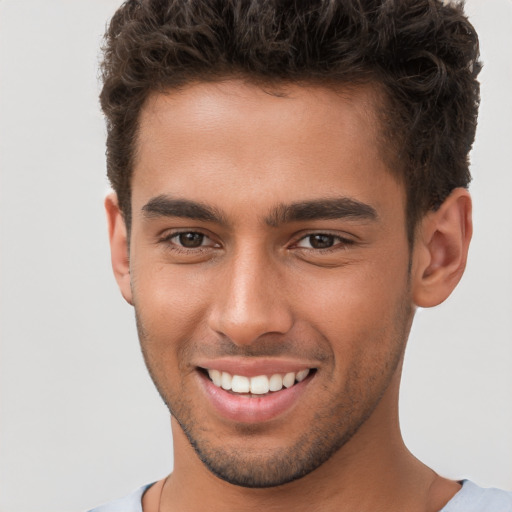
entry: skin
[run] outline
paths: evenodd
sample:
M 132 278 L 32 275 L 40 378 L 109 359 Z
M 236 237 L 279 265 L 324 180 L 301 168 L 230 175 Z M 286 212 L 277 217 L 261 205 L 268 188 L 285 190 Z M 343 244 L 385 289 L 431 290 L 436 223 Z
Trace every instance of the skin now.
M 427 213 L 418 226 L 412 252 L 407 241 L 404 188 L 386 166 L 379 150 L 375 105 L 379 97 L 370 86 L 345 91 L 311 86 L 284 85 L 277 95 L 236 79 L 217 83 L 198 83 L 173 93 L 150 96 L 141 113 L 132 187 L 132 222 L 129 248 L 125 225 L 114 194 L 107 199 L 113 266 L 123 297 L 135 307 L 141 345 L 147 365 L 158 390 L 171 411 L 175 460 L 173 474 L 146 493 L 143 510 L 203 510 L 206 502 L 209 510 L 314 509 L 317 503 L 321 510 L 440 510 L 461 486 L 441 478 L 410 455 L 403 443 L 398 422 L 398 391 L 404 350 L 416 306 L 429 307 L 444 301 L 463 274 L 471 232 L 471 203 L 467 191 L 457 188 L 437 211 Z M 268 421 L 235 421 L 218 414 L 204 390 L 201 362 L 229 359 L 243 365 L 246 361 L 291 361 L 316 370 L 293 406 Z M 298 203 L 313 202 L 323 213 L 296 215 Z M 189 204 L 208 208 L 209 216 L 199 215 Z M 200 242 L 199 247 L 183 247 L 188 237 Z

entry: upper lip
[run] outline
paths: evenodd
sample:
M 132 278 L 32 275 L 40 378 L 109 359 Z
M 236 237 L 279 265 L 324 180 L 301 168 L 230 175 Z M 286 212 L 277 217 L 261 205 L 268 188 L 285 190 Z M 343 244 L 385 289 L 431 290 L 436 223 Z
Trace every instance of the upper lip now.
M 302 370 L 316 368 L 315 364 L 301 360 L 270 358 L 259 358 L 255 359 L 243 358 L 219 358 L 217 359 L 203 360 L 198 362 L 197 366 L 204 369 L 214 369 L 223 372 L 227 372 L 233 375 L 241 375 L 251 377 L 262 375 L 285 374 L 291 372 L 298 372 Z

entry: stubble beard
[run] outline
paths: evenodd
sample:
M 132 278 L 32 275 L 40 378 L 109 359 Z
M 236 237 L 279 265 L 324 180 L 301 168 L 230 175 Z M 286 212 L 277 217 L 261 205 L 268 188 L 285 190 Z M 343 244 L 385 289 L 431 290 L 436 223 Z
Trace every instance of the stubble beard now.
M 136 310 L 137 327 L 143 354 L 150 375 L 162 399 L 186 436 L 198 457 L 209 471 L 221 479 L 231 484 L 248 488 L 268 488 L 284 485 L 307 475 L 326 462 L 346 444 L 369 418 L 379 403 L 399 368 L 412 321 L 412 308 L 405 298 L 397 309 L 395 323 L 395 336 L 393 348 L 381 369 L 381 375 L 370 374 L 364 382 L 357 380 L 358 368 L 354 366 L 347 379 L 344 387 L 327 402 L 334 405 L 316 412 L 310 424 L 303 426 L 303 432 L 292 445 L 275 449 L 270 452 L 231 449 L 220 442 L 215 444 L 219 437 L 214 433 L 210 435 L 200 423 L 200 415 L 194 418 L 194 406 L 187 398 L 186 390 L 182 389 L 174 393 L 164 387 L 145 348 L 147 335 Z M 257 425 L 239 424 L 237 434 L 251 440 L 261 433 Z M 367 389 L 374 389 L 372 396 L 368 397 Z M 381 385 L 375 390 L 376 376 Z
M 343 445 L 347 443 L 360 426 L 358 425 L 349 430 L 342 424 L 339 429 L 335 426 L 329 430 L 305 427 L 304 432 L 294 444 L 285 448 L 273 449 L 271 453 L 263 452 L 257 454 L 244 452 L 237 450 L 212 446 L 207 439 L 198 435 L 194 423 L 183 424 L 178 416 L 170 411 L 177 420 L 198 457 L 209 471 L 221 479 L 231 484 L 247 488 L 270 488 L 284 485 L 306 476 L 332 457 Z M 240 427 L 238 433 L 248 438 L 259 435 L 250 427 Z M 318 413 L 312 422 L 321 425 L 326 420 Z M 366 416 L 361 422 L 365 422 Z

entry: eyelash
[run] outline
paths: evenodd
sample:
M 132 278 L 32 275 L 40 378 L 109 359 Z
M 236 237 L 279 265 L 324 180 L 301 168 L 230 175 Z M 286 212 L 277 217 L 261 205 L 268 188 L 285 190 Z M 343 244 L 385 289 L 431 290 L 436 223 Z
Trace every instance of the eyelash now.
M 215 242 L 206 234 L 200 231 L 183 230 L 167 234 L 158 240 L 158 242 L 166 244 L 170 250 L 181 253 L 188 254 L 192 251 L 196 253 L 205 251 L 213 248 L 215 249 L 221 246 Z M 295 248 L 301 251 L 313 252 L 317 254 L 326 254 L 346 249 L 347 246 L 354 245 L 354 241 L 344 237 L 327 232 L 315 232 L 304 235 L 293 242 L 290 248 Z M 182 235 L 188 235 L 199 235 L 203 237 L 201 243 L 203 243 L 205 238 L 211 240 L 211 245 L 201 245 L 197 247 L 185 247 L 175 240 Z M 299 247 L 299 243 L 313 237 L 320 237 L 323 236 L 333 238 L 333 245 L 325 248 L 305 247 Z
M 293 246 L 298 248 L 300 250 L 307 251 L 311 251 L 317 253 L 325 254 L 342 250 L 346 250 L 347 246 L 355 245 L 355 241 L 351 239 L 327 232 L 316 232 L 312 233 L 309 233 L 303 236 L 293 243 Z M 324 248 L 304 247 L 299 247 L 298 244 L 303 241 L 315 236 L 317 237 L 324 236 L 329 237 L 333 239 L 333 245 L 329 247 Z
M 190 254 L 191 251 L 194 251 L 195 253 L 202 252 L 209 249 L 216 248 L 220 247 L 220 245 L 212 240 L 208 235 L 200 231 L 184 230 L 166 234 L 157 241 L 166 245 L 168 249 L 181 253 Z M 193 247 L 187 248 L 175 241 L 179 236 L 188 234 L 195 235 L 199 235 L 203 237 L 202 243 L 206 238 L 212 242 L 212 245 L 201 245 L 197 247 Z

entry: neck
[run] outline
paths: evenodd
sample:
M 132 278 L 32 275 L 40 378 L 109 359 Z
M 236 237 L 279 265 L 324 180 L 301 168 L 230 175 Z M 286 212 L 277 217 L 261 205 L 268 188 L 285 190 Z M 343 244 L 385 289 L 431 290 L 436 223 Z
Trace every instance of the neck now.
M 209 512 L 250 511 L 294 510 L 298 512 L 314 510 L 316 503 L 319 511 L 385 511 L 407 510 L 411 512 L 434 512 L 440 510 L 459 489 L 459 484 L 441 478 L 414 457 L 406 448 L 401 437 L 398 421 L 398 382 L 393 382 L 388 390 L 371 416 L 352 438 L 323 465 L 299 480 L 274 488 L 254 489 L 235 486 L 224 481 L 209 472 L 198 458 L 177 423 L 173 419 L 173 433 L 175 456 L 175 470 L 168 478 L 162 492 L 161 512 L 174 510 L 203 511 L 207 505 Z

